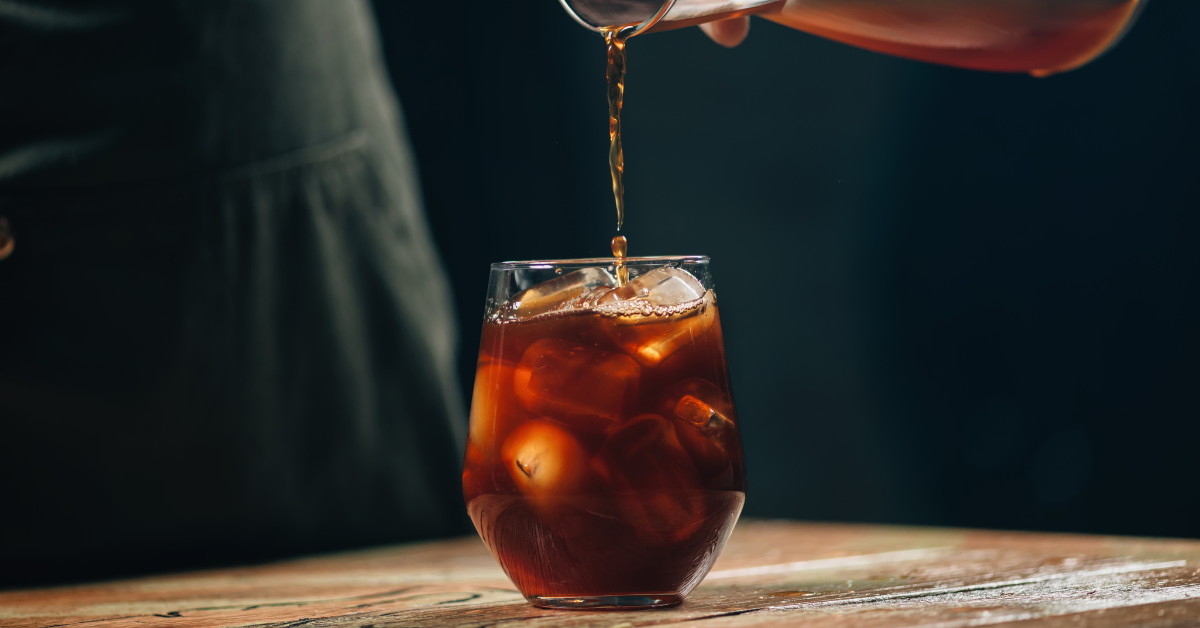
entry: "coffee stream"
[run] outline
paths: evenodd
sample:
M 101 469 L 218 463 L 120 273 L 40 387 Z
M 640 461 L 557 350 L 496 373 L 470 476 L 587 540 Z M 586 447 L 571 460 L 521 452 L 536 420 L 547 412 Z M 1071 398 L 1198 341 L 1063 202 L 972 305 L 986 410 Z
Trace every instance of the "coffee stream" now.
M 617 230 L 620 231 L 624 221 L 623 150 L 621 135 L 621 111 L 623 102 L 626 67 L 626 40 L 637 28 L 636 24 L 607 28 L 603 30 L 607 48 L 607 95 L 610 139 L 609 162 L 617 213 Z M 618 284 L 623 286 L 627 280 L 628 272 L 624 263 L 627 246 L 626 237 L 618 235 L 612 241 L 611 245 L 614 256 L 619 259 L 616 265 Z
M 616 274 L 619 287 L 623 287 L 628 281 L 628 270 L 625 263 L 625 259 L 627 254 L 627 239 L 622 235 L 618 235 L 613 238 L 611 242 L 612 253 L 617 260 L 616 265 Z
M 610 142 L 609 161 L 617 213 L 617 226 L 618 232 L 623 224 L 624 213 L 623 186 L 623 151 L 621 137 L 621 112 L 623 101 L 626 66 L 626 39 L 637 26 L 612 27 L 604 29 L 603 33 L 607 44 L 607 77 L 608 83 L 607 94 Z

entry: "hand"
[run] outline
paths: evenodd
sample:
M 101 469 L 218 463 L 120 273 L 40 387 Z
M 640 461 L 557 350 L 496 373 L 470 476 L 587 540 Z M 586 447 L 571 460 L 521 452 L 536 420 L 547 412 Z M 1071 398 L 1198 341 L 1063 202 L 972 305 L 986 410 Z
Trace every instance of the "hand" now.
M 699 28 L 717 43 L 726 47 L 734 47 L 740 44 L 747 36 L 750 24 L 749 15 L 725 20 L 701 24 Z

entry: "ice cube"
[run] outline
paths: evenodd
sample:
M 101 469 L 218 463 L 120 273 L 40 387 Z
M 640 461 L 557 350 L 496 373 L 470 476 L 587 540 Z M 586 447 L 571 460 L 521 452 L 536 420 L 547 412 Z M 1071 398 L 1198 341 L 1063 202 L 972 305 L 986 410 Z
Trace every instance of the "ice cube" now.
M 510 362 L 486 359 L 481 361 L 477 369 L 470 411 L 469 430 L 469 440 L 483 458 L 494 459 L 500 444 L 521 421 L 532 417 L 517 401 L 513 387 L 513 380 L 517 365 Z
M 519 293 L 510 299 L 505 309 L 507 315 L 513 318 L 528 318 L 541 314 L 571 307 L 586 297 L 597 298 L 604 292 L 618 284 L 615 279 L 606 269 L 591 267 L 578 270 L 535 285 Z
M 636 397 L 641 368 L 628 356 L 558 339 L 543 339 L 532 344 L 524 353 L 514 375 L 514 391 L 521 404 L 530 411 L 559 421 L 582 432 L 600 433 L 619 420 L 625 407 Z
M 705 479 L 716 477 L 729 469 L 734 462 L 732 454 L 738 451 L 738 442 L 735 430 L 736 418 L 732 404 L 719 387 L 701 378 L 692 378 L 672 387 L 665 396 L 662 406 L 666 415 L 676 421 L 677 436 Z
M 700 299 L 705 293 L 705 289 L 693 275 L 681 269 L 668 266 L 650 271 L 631 280 L 623 286 L 605 294 L 600 300 L 600 304 L 634 300 L 653 306 L 673 306 Z
M 623 349 L 643 366 L 654 367 L 682 348 L 692 344 L 711 329 L 717 317 L 715 295 L 709 290 L 700 299 L 670 306 L 652 306 L 648 304 L 642 309 L 627 307 L 640 302 L 636 300 L 601 305 L 601 312 L 608 317 L 610 335 Z
M 725 430 L 733 427 L 734 417 L 732 404 L 717 386 L 702 378 L 693 378 L 676 385 L 667 396 L 667 414 L 683 420 L 706 434 L 714 436 Z
M 518 488 L 525 494 L 535 498 L 556 495 L 572 494 L 579 491 L 587 475 L 587 453 L 576 437 L 567 430 L 548 421 L 535 420 L 524 423 L 513 431 L 504 442 L 501 448 L 501 460 Z
M 703 522 L 705 515 L 704 493 L 699 473 L 677 437 L 673 424 L 659 415 L 643 414 L 610 428 L 604 443 L 590 465 L 598 477 L 609 485 L 616 499 L 623 518 L 643 535 L 650 539 L 678 541 L 689 537 Z

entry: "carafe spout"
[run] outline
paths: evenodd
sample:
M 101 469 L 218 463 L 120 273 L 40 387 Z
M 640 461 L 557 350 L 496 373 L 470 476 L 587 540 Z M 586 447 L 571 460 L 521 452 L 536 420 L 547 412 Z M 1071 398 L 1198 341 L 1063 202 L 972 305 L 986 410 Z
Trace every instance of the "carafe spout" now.
M 600 32 L 607 28 L 637 25 L 631 36 L 643 33 L 670 30 L 703 23 L 753 14 L 776 12 L 783 8 L 785 0 L 559 0 L 571 16 L 582 25 L 594 31 Z

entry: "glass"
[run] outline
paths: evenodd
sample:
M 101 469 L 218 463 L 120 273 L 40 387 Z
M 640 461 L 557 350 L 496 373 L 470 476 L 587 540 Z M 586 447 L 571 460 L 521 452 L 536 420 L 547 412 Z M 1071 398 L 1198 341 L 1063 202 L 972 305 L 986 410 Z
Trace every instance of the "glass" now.
M 607 28 L 638 25 L 633 34 L 669 30 L 697 24 L 779 9 L 784 4 L 784 0 L 560 0 L 561 4 L 574 19 L 582 25 L 598 32 Z
M 593 30 L 638 23 L 634 34 L 663 30 L 755 12 L 786 26 L 870 50 L 928 62 L 979 70 L 1028 73 L 1044 76 L 1081 67 L 1114 46 L 1131 27 L 1148 0 L 904 0 L 620 0 L 560 0 L 576 21 Z
M 626 259 L 629 282 L 617 288 L 615 258 L 492 264 L 463 473 L 464 498 L 478 533 L 518 589 L 534 605 L 553 608 L 648 607 L 676 605 L 706 576 L 735 524 L 744 503 L 745 467 L 708 257 L 647 257 Z

